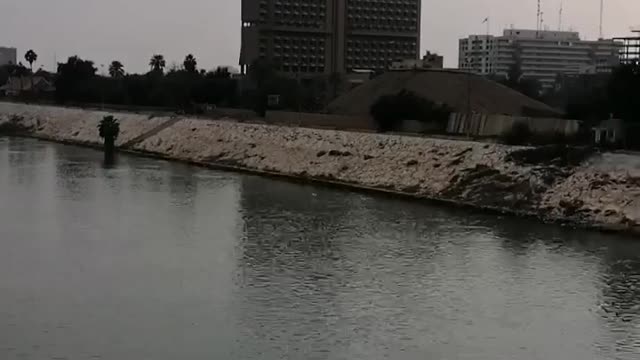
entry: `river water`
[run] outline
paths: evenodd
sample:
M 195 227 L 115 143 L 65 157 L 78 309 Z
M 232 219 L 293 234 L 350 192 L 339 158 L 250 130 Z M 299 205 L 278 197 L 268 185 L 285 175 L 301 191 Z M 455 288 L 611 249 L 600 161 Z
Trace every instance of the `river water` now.
M 445 208 L 419 202 L 285 182 L 248 175 L 208 170 L 169 162 L 121 155 L 116 166 L 103 167 L 101 154 L 93 150 L 16 138 L 0 138 L 0 359 L 111 359 L 115 360 L 232 359 L 588 359 L 638 359 L 640 355 L 640 243 L 632 239 L 538 224 L 532 221 Z

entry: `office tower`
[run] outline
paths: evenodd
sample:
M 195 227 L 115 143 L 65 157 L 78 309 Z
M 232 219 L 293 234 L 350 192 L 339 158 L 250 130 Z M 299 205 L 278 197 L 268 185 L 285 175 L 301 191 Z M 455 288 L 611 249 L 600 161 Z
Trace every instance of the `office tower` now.
M 459 40 L 459 68 L 479 74 L 505 76 L 514 64 L 519 63 L 524 77 L 537 79 L 544 88 L 552 88 L 558 75 L 563 75 L 597 73 L 607 73 L 620 62 L 619 53 L 621 47 L 620 43 L 610 39 L 603 39 L 591 41 L 582 40 L 577 32 L 536 30 L 506 29 L 502 36 L 482 35 L 473 35 Z
M 280 71 L 297 76 L 306 77 L 320 74 L 343 73 L 353 70 L 383 70 L 389 67 L 393 61 L 410 58 L 417 59 L 419 55 L 420 23 L 420 0 L 242 0 L 242 41 L 240 63 L 243 72 L 257 59 L 263 58 L 275 65 Z

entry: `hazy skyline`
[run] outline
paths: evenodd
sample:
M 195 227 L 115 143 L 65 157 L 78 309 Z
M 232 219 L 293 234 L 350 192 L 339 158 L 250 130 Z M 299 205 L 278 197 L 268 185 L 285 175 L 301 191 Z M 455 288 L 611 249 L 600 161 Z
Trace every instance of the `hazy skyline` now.
M 121 60 L 128 72 L 147 72 L 149 58 L 156 53 L 164 54 L 168 64 L 180 64 L 186 54 L 193 53 L 198 60 L 199 67 L 210 69 L 218 65 L 229 65 L 237 67 L 240 43 L 240 0 L 184 0 L 180 1 L 136 0 L 22 0 L 18 1 L 0 0 L 0 46 L 18 47 L 19 61 L 24 62 L 23 55 L 30 47 L 40 55 L 36 66 L 51 70 L 54 66 L 54 57 L 59 63 L 73 54 L 94 61 L 99 70 L 104 72 L 112 60 Z M 423 0 L 421 53 L 427 50 L 445 55 L 445 66 L 457 66 L 458 38 L 471 34 L 486 34 L 486 24 L 482 24 L 483 18 L 490 17 L 491 34 L 500 34 L 505 27 L 536 28 L 536 0 L 453 0 L 443 1 Z M 584 39 L 598 38 L 599 0 L 543 0 L 544 22 L 552 30 L 557 29 L 560 3 L 564 3 L 563 30 L 572 29 L 580 32 Z M 640 0 L 606 0 L 604 37 L 630 35 L 629 27 L 640 25 Z M 106 65 L 102 71 L 100 64 Z

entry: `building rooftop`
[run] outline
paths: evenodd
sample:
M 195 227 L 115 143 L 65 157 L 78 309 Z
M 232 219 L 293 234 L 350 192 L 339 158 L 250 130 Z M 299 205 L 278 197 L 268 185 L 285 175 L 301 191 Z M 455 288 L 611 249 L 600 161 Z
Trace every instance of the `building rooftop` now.
M 519 29 L 505 29 L 503 32 L 503 36 L 508 37 L 520 39 L 534 39 L 563 41 L 580 41 L 580 36 L 578 32 L 568 31 L 559 31 L 541 30 Z
M 534 116 L 560 116 L 561 112 L 496 82 L 489 80 L 484 77 L 454 70 L 428 70 L 424 69 L 411 71 L 393 71 L 387 72 L 355 88 L 332 102 L 327 109 L 330 113 L 348 115 L 367 116 L 373 103 L 382 96 L 396 94 L 402 90 L 406 90 L 437 103 L 445 104 L 459 112 L 466 112 L 470 104 L 472 111 L 477 113 Z

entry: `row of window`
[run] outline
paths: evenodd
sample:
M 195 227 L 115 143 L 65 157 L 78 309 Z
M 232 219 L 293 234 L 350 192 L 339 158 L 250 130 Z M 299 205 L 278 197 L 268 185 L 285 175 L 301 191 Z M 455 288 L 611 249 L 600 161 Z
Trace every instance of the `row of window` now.
M 275 10 L 301 11 L 320 12 L 325 12 L 326 6 L 326 0 L 306 0 L 302 1 L 292 0 L 275 0 L 273 6 Z M 260 9 L 268 9 L 268 4 L 266 0 L 262 0 L 260 4 Z
M 349 70 L 354 69 L 385 69 L 391 66 L 393 61 L 389 60 L 379 59 L 355 59 L 351 60 L 347 60 L 346 66 Z
M 347 13 L 348 15 L 357 16 L 366 16 L 374 18 L 392 17 L 405 18 L 415 18 L 419 15 L 416 9 L 410 10 L 406 10 L 392 8 L 358 7 L 348 8 Z
M 359 40 L 357 39 L 355 40 L 349 39 L 346 44 L 348 49 L 359 49 L 357 48 L 366 49 L 409 49 L 414 50 L 416 47 L 416 41 L 396 40 L 367 40 L 363 39 Z
M 285 72 L 292 73 L 324 73 L 326 67 L 322 66 L 309 66 L 289 65 L 281 65 L 280 70 Z
M 283 53 L 302 54 L 309 54 L 311 55 L 324 54 L 325 48 L 320 46 L 316 47 L 297 46 L 281 45 L 274 45 L 274 51 Z
M 302 1 L 298 0 L 274 0 L 274 7 L 279 8 L 298 7 L 307 9 L 326 8 L 326 0 L 306 0 Z
M 284 36 L 277 36 L 273 38 L 273 42 L 274 46 L 280 46 L 287 47 L 285 46 L 300 47 L 305 47 L 313 48 L 320 47 L 324 48 L 325 44 L 325 39 L 320 37 L 306 37 Z M 266 39 L 261 39 L 261 43 L 262 42 L 266 43 Z
M 371 57 L 390 58 L 394 59 L 415 58 L 415 51 L 409 50 L 403 50 L 405 51 L 397 50 L 385 50 L 373 51 L 361 50 L 363 51 L 347 49 L 347 57 Z
M 303 49 L 299 48 L 290 48 L 275 46 L 272 52 L 277 56 L 304 56 L 313 57 L 324 58 L 325 52 L 324 48 Z M 265 55 L 267 54 L 267 46 L 260 46 L 260 54 Z
M 324 22 L 319 20 L 311 21 L 313 20 L 298 18 L 279 18 L 274 21 L 277 26 L 287 26 L 301 28 L 323 28 Z
M 380 11 L 417 11 L 421 0 L 348 0 L 347 5 L 348 11 L 367 9 L 374 9 Z
M 587 57 L 607 57 L 618 54 L 615 52 L 601 52 L 579 51 L 564 51 L 556 50 L 534 49 L 521 49 L 518 53 L 522 56 L 539 56 L 543 57 L 545 56 L 553 58 L 562 57 L 574 58 Z M 479 50 L 474 48 L 472 49 L 461 47 L 460 50 L 461 53 L 475 54 L 484 53 L 492 53 L 505 54 L 505 56 L 510 56 L 514 53 L 515 49 L 502 48 L 498 49 Z
M 289 65 L 294 65 L 317 66 L 323 66 L 325 62 L 324 57 L 320 58 L 320 57 L 315 58 L 309 57 L 304 57 L 288 56 L 274 56 L 273 58 L 274 62 L 278 64 Z
M 350 19 L 348 23 L 349 28 L 353 30 L 372 30 L 377 31 L 400 32 L 417 32 L 417 21 L 413 20 L 399 20 L 377 19 Z

